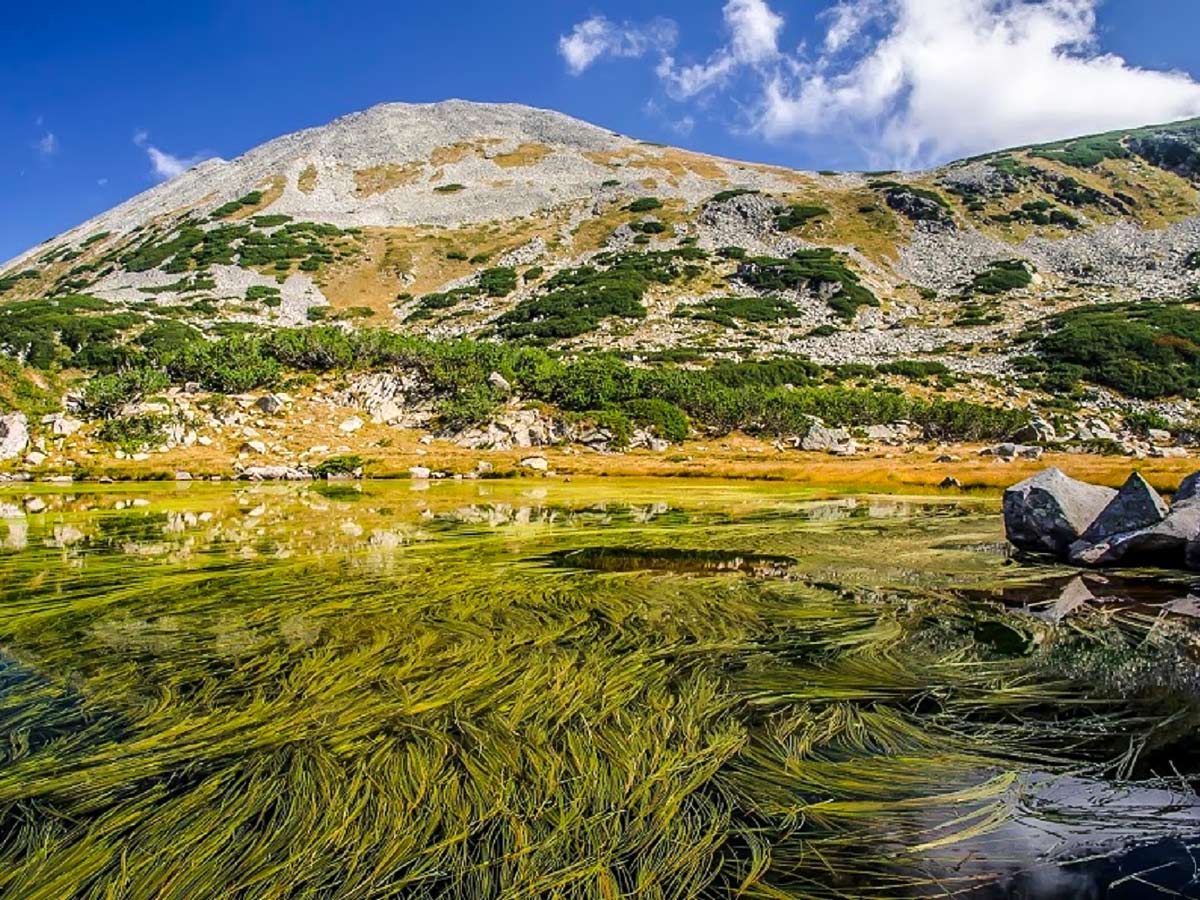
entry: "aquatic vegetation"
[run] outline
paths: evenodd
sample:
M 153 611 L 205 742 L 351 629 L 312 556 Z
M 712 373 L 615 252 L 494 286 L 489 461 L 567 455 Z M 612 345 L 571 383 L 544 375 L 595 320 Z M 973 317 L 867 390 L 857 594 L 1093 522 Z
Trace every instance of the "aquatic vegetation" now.
M 330 497 L 302 487 L 49 495 L 50 514 L 22 523 L 24 541 L 0 539 L 0 776 L 0 895 L 19 897 L 697 897 L 923 896 L 980 883 L 978 871 L 954 871 L 954 848 L 983 840 L 1013 817 L 1014 791 L 1039 772 L 1104 772 L 1132 746 L 1154 747 L 1159 722 L 1188 714 L 1084 689 L 1038 664 L 1052 626 L 990 595 L 1021 577 L 995 550 L 999 522 L 991 506 L 810 495 L 795 490 L 714 486 L 482 483 L 409 488 L 362 484 Z M 1012 644 L 1002 630 L 1041 638 Z

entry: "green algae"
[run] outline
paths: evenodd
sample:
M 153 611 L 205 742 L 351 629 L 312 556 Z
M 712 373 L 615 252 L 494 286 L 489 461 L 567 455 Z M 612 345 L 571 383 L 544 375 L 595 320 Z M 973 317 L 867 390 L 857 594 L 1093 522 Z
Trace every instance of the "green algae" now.
M 924 896 L 977 884 L 979 875 L 936 866 L 939 852 L 990 833 L 1010 816 L 1012 785 L 1031 772 L 1136 770 L 1129 747 L 1153 748 L 1161 763 L 1190 701 L 1092 687 L 1044 664 L 1062 628 L 1019 609 L 1004 592 L 1041 576 L 1014 568 L 1004 554 L 994 502 L 827 496 L 778 486 L 635 483 L 355 485 L 331 496 L 310 488 L 176 486 L 48 493 L 49 512 L 0 526 L 0 895 L 25 898 L 104 897 L 755 897 Z M 1096 630 L 1072 625 L 1069 646 L 1154 645 L 1157 625 L 1135 610 Z

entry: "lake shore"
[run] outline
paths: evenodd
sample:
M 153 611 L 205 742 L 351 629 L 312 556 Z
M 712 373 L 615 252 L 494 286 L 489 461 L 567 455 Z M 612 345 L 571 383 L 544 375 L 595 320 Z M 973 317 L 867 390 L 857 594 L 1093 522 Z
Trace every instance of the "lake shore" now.
M 327 455 L 345 454 L 362 457 L 364 477 L 379 479 L 410 478 L 427 470 L 432 478 L 492 478 L 649 477 L 778 481 L 810 486 L 877 492 L 915 493 L 934 489 L 997 492 L 1051 465 L 1074 477 L 1117 488 L 1135 468 L 1158 490 L 1170 492 L 1200 464 L 1191 458 L 1138 459 L 1122 456 L 1047 452 L 1039 459 L 1003 459 L 981 453 L 985 445 L 928 445 L 904 447 L 868 447 L 851 456 L 777 448 L 773 443 L 737 434 L 706 441 L 689 441 L 662 451 L 597 452 L 576 446 L 483 450 L 465 449 L 449 441 L 428 438 L 427 432 L 383 427 L 368 423 L 357 433 L 337 436 L 337 446 L 325 448 Z M 89 442 L 63 450 L 36 467 L 18 459 L 0 466 L 0 490 L 33 482 L 100 481 L 237 480 L 247 468 L 277 465 L 295 466 L 294 456 L 256 452 L 242 441 L 224 441 L 209 446 L 175 447 L 170 452 L 129 455 L 119 459 L 111 448 Z M 330 435 L 294 433 L 288 435 L 290 445 L 317 445 Z

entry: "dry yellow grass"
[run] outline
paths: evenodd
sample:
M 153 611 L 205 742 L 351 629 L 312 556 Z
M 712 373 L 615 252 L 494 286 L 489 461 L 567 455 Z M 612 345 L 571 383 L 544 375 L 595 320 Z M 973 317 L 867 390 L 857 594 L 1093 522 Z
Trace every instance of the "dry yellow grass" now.
M 1047 454 L 1041 461 L 1023 460 L 1004 463 L 991 456 L 979 456 L 980 446 L 881 448 L 850 457 L 777 449 L 769 442 L 739 434 L 702 441 L 689 441 L 664 452 L 599 453 L 577 448 L 544 448 L 501 450 L 468 450 L 441 439 L 422 445 L 423 431 L 401 429 L 367 422 L 359 431 L 346 435 L 337 426 L 351 416 L 368 419 L 361 410 L 333 406 L 301 396 L 286 418 L 264 417 L 256 427 L 267 446 L 283 448 L 263 456 L 252 454 L 241 461 L 245 464 L 290 463 L 316 445 L 330 449 L 302 457 L 311 464 L 338 453 L 355 453 L 369 461 L 368 474 L 374 477 L 404 477 L 415 464 L 451 474 L 471 474 L 481 460 L 492 464 L 497 475 L 537 476 L 520 462 L 528 456 L 544 456 L 557 477 L 659 477 L 783 481 L 790 485 L 901 493 L 929 492 L 949 477 L 957 478 L 965 491 L 995 493 L 1047 467 L 1055 465 L 1073 477 L 1117 487 L 1136 469 L 1160 491 L 1170 492 L 1199 465 L 1192 459 L 1132 460 L 1128 458 L 1077 454 Z M 244 438 L 231 435 L 217 436 L 213 446 L 181 448 L 140 461 L 113 459 L 111 449 L 88 439 L 90 428 L 71 439 L 67 450 L 90 475 L 138 480 L 186 470 L 196 477 L 231 476 Z M 73 467 L 43 468 L 38 474 L 73 471 Z M 953 462 L 938 462 L 945 453 L 961 457 Z
M 258 214 L 269 207 L 281 197 L 286 187 L 286 178 L 281 175 L 275 175 L 261 181 L 257 187 L 261 190 L 262 196 L 259 203 L 239 209 L 227 218 L 232 221 L 245 219 Z
M 315 190 L 318 177 L 318 172 L 314 164 L 310 164 L 299 174 L 297 182 L 297 187 L 302 193 L 310 194 Z
M 549 156 L 553 152 L 551 148 L 543 144 L 537 143 L 522 143 L 514 151 L 493 157 L 493 162 L 503 168 L 514 168 L 532 166 Z
M 418 162 L 389 163 L 354 172 L 355 190 L 356 196 L 363 198 L 386 192 L 398 187 L 415 183 L 420 177 L 424 169 L 424 163 Z

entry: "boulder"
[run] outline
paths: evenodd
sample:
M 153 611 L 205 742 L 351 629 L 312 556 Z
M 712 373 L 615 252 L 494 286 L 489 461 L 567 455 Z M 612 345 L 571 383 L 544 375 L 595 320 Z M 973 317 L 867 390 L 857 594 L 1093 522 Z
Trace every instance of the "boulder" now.
M 1115 496 L 1117 492 L 1110 488 L 1091 485 L 1071 478 L 1053 466 L 1007 489 L 1004 494 L 1003 505 L 1006 533 L 1009 541 L 1022 551 L 1049 553 L 1064 557 L 1070 547 L 1092 523 Z
M 261 411 L 272 416 L 282 411 L 284 407 L 283 401 L 277 396 L 273 394 L 269 394 L 261 397 L 255 402 L 255 406 Z
M 806 431 L 799 438 L 798 445 L 801 450 L 812 452 L 834 452 L 852 446 L 851 434 L 846 428 L 829 428 L 821 420 L 814 417 L 810 419 L 810 423 Z
M 531 469 L 535 471 L 547 471 L 549 468 L 549 463 L 544 457 L 538 456 L 527 457 L 521 460 L 520 465 L 525 468 Z
M 489 375 L 487 380 L 490 386 L 504 394 L 510 394 L 512 391 L 512 386 L 499 372 L 493 371 Z
M 1185 501 L 1195 499 L 1200 496 L 1200 470 L 1184 478 L 1173 496 L 1172 501 L 1175 505 Z
M 1034 418 L 1012 435 L 1014 441 L 1026 443 L 1031 442 L 1046 443 L 1055 441 L 1058 437 L 1054 428 L 1049 422 L 1041 418 Z
M 1080 537 L 1081 543 L 1096 544 L 1106 541 L 1118 535 L 1153 527 L 1165 519 L 1170 509 L 1158 494 L 1139 473 L 1134 471 L 1109 503 L 1093 521 Z
M 1070 561 L 1078 565 L 1093 566 L 1113 565 L 1120 562 L 1129 565 L 1164 565 L 1175 567 L 1200 568 L 1200 501 L 1192 500 L 1175 505 L 1161 522 L 1144 528 L 1127 531 L 1096 543 L 1079 542 L 1071 548 Z
M 411 479 L 418 480 L 427 480 L 431 478 L 432 472 L 430 468 L 418 465 L 409 467 L 409 474 Z
M 0 461 L 16 458 L 25 451 L 29 443 L 28 421 L 24 413 L 12 413 L 0 417 Z
M 283 465 L 258 465 L 246 467 L 238 476 L 241 480 L 260 481 L 294 481 L 311 480 L 313 476 L 307 469 L 296 468 Z

